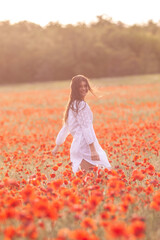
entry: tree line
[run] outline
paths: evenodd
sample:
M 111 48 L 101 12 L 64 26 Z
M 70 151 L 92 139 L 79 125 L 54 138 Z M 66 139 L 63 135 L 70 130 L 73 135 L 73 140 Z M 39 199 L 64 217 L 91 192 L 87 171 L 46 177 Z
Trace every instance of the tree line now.
M 70 79 L 77 74 L 83 74 L 91 78 L 144 74 L 160 73 L 160 27 L 158 23 L 155 23 L 151 20 L 147 23 L 143 25 L 137 25 L 127 26 L 121 22 L 114 23 L 111 19 L 106 18 L 103 16 L 97 16 L 97 21 L 93 22 L 88 25 L 81 23 L 74 25 L 69 24 L 64 26 L 57 22 L 50 22 L 45 27 L 29 22 L 25 21 L 13 24 L 8 21 L 0 22 L 0 83 L 32 82 L 39 81 L 50 81 L 66 79 Z

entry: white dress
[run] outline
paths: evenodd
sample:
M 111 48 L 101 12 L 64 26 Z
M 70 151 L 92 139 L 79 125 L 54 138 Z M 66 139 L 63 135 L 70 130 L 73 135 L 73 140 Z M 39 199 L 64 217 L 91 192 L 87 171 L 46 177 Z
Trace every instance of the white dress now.
M 78 109 L 78 114 L 70 108 L 68 114 L 68 118 L 66 122 L 58 134 L 56 140 L 56 144 L 59 145 L 63 144 L 67 136 L 70 134 L 73 136 L 73 141 L 71 145 L 70 152 L 70 157 L 72 164 L 72 169 L 75 174 L 79 169 L 81 162 L 83 159 L 92 164 L 96 166 L 103 166 L 111 170 L 111 166 L 108 160 L 107 156 L 105 152 L 100 145 L 97 139 L 94 131 L 92 122 L 93 120 L 93 115 L 91 110 L 89 106 L 85 101 L 81 101 L 79 104 Z M 95 148 L 99 156 L 100 160 L 101 161 L 93 161 L 91 158 L 91 153 L 89 145 L 89 144 L 94 143 Z M 76 107 L 76 101 L 74 101 L 74 110 Z

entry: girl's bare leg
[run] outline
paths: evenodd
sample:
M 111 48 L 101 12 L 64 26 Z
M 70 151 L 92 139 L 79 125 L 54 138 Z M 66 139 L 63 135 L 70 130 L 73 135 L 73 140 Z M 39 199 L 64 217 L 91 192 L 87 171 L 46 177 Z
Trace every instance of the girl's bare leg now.
M 85 160 L 83 159 L 80 165 L 81 166 L 81 170 L 84 171 L 85 170 L 87 172 L 93 170 L 93 168 L 96 166 L 92 164 L 91 164 Z M 95 180 L 97 177 L 97 172 L 93 171 L 94 177 Z
M 91 164 L 85 160 L 83 159 L 80 165 L 82 170 L 86 170 L 84 171 L 92 170 L 90 169 L 96 166 L 92 164 Z

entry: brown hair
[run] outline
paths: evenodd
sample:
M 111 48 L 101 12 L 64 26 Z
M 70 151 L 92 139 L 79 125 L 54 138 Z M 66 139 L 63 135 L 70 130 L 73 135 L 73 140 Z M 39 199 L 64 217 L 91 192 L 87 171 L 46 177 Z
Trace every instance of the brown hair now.
M 73 77 L 70 85 L 71 90 L 69 100 L 67 105 L 66 108 L 64 115 L 64 121 L 65 123 L 68 117 L 69 108 L 71 107 L 72 110 L 78 113 L 78 106 L 79 104 L 81 100 L 82 102 L 82 100 L 79 89 L 80 85 L 81 82 L 84 81 L 86 82 L 88 90 L 94 95 L 95 95 L 93 91 L 93 90 L 90 85 L 89 80 L 88 78 L 82 75 L 77 75 Z M 76 102 L 76 108 L 74 108 L 73 104 L 74 100 L 78 100 Z

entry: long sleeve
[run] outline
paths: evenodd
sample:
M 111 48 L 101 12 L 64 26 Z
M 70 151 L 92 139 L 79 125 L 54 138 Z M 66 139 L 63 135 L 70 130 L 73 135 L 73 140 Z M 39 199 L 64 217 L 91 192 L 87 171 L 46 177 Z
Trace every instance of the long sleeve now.
M 69 134 L 70 133 L 66 124 L 65 123 L 59 132 L 56 139 L 56 144 L 59 145 L 63 144 L 66 138 Z
M 91 114 L 92 114 L 90 109 L 88 105 L 83 101 L 81 102 L 80 102 L 79 106 L 79 110 L 77 115 L 77 119 L 78 123 L 79 124 L 82 131 L 84 137 L 88 145 L 94 142 L 95 140 L 95 136 L 92 123 Z

